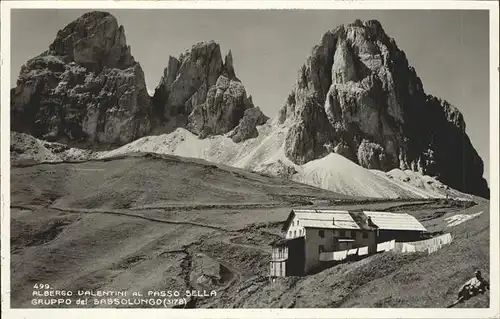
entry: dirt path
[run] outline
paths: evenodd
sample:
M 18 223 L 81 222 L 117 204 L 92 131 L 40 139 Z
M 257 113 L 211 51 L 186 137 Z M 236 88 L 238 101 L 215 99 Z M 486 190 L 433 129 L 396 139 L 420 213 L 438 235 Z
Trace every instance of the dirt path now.
M 105 214 L 137 218 L 160 223 L 169 224 L 184 225 L 188 225 L 197 227 L 208 228 L 221 231 L 228 232 L 225 228 L 213 225 L 199 223 L 187 221 L 179 221 L 169 220 L 154 218 L 136 214 L 128 213 L 124 212 L 120 210 L 113 210 L 91 209 L 69 208 L 58 207 L 52 206 L 45 207 L 41 206 L 38 207 L 34 206 L 12 205 L 11 204 L 11 208 L 22 209 L 26 209 L 31 210 L 43 208 L 72 213 L 95 214 Z
M 184 205 L 183 204 L 177 205 L 164 205 L 152 206 L 132 207 L 127 210 L 153 210 L 157 209 L 167 211 L 171 211 L 180 209 L 185 210 L 200 210 L 223 209 L 246 209 L 244 210 L 252 209 L 273 208 L 288 207 L 291 205 L 288 203 L 252 203 L 248 204 L 206 204 Z
M 235 235 L 237 236 L 232 236 L 224 237 L 222 240 L 223 243 L 228 245 L 237 246 L 250 249 L 257 250 L 267 253 L 271 253 L 271 249 L 266 249 L 259 246 L 244 244 L 236 243 L 232 241 L 235 240 L 235 239 L 243 237 L 243 235 Z

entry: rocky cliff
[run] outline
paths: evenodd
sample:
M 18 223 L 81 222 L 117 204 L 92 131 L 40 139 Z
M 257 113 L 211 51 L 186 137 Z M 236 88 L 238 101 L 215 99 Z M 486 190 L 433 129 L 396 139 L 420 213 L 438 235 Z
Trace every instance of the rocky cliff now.
M 374 20 L 363 22 L 357 20 L 351 24 L 341 26 L 324 34 L 319 45 L 315 46 L 306 62 L 299 70 L 296 84 L 279 113 L 279 120 L 290 128 L 286 136 L 285 153 L 295 163 L 302 164 L 332 152 L 339 153 L 366 168 L 388 171 L 393 168 L 408 169 L 436 177 L 442 182 L 464 192 L 489 197 L 489 189 L 483 177 L 483 162 L 472 145 L 465 131 L 465 122 L 459 110 L 447 102 L 425 93 L 422 83 L 415 71 L 409 64 L 403 51 L 398 48 L 394 40 L 387 35 L 379 22 Z
M 185 127 L 201 138 L 211 135 L 226 134 L 238 126 L 249 126 L 249 131 L 256 132 L 255 125 L 262 125 L 261 121 L 252 122 L 247 120 L 247 116 L 240 125 L 240 123 L 249 108 L 258 117 L 265 117 L 259 108 L 254 107 L 251 97 L 247 95 L 245 88 L 241 82 L 236 76 L 231 52 L 229 52 L 223 61 L 220 46 L 212 41 L 197 44 L 177 58 L 170 56 L 167 67 L 153 97 L 154 112 L 161 122 L 160 127 L 167 132 L 179 127 Z M 244 138 L 253 137 L 251 133 Z
M 42 139 L 69 143 L 82 142 L 87 145 L 106 144 L 124 144 L 156 131 L 170 131 L 178 127 L 187 128 L 201 138 L 211 135 L 225 134 L 238 127 L 234 140 L 239 141 L 253 137 L 257 132 L 255 125 L 261 125 L 267 119 L 258 108 L 254 107 L 251 97 L 247 95 L 244 86 L 236 76 L 230 51 L 223 61 L 219 45 L 212 41 L 197 44 L 177 58 L 170 57 L 165 73 L 152 98 L 148 94 L 142 69 L 139 63 L 135 61 L 126 42 L 124 29 L 110 13 L 93 11 L 85 14 L 62 29 L 47 51 L 30 60 L 22 67 L 16 87 L 11 90 L 11 108 L 12 130 L 27 133 Z
M 151 102 L 146 88 L 143 71 L 139 63 L 134 60 L 126 43 L 124 30 L 113 16 L 105 12 L 90 12 L 75 20 L 60 31 L 48 50 L 30 60 L 22 67 L 16 87 L 11 90 L 11 108 L 12 130 L 26 132 L 46 140 L 73 141 L 99 143 L 126 143 L 149 132 L 151 128 Z

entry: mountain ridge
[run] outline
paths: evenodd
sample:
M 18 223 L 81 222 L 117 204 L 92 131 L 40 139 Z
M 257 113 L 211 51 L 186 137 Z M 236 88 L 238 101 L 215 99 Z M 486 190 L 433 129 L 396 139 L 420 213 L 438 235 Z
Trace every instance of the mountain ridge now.
M 235 129 L 235 140 L 242 140 L 256 136 L 255 125 L 268 119 L 253 102 L 235 72 L 231 50 L 223 59 L 219 44 L 209 41 L 196 43 L 177 58 L 170 56 L 162 78 L 151 98 L 146 85 L 143 70 L 131 54 L 131 48 L 126 43 L 124 27 L 119 25 L 117 19 L 108 12 L 92 11 L 83 15 L 60 30 L 48 50 L 29 60 L 22 68 L 15 88 L 11 89 L 11 106 L 12 130 L 27 133 L 39 138 L 87 147 L 98 145 L 121 146 L 145 135 L 172 131 L 178 127 L 185 127 L 202 138 L 214 134 L 223 134 Z
M 223 58 L 218 44 L 214 41 L 196 43 L 177 58 L 169 56 L 167 65 L 152 97 L 148 94 L 141 65 L 134 60 L 126 43 L 124 30 L 110 13 L 103 12 L 89 12 L 59 31 L 49 50 L 30 60 L 20 73 L 17 87 L 11 90 L 12 130 L 31 134 L 38 138 L 70 144 L 84 139 L 91 145 L 107 143 L 122 146 L 148 135 L 166 134 L 166 140 L 176 139 L 178 129 L 185 129 L 200 139 L 215 137 L 222 142 L 227 137 L 237 144 L 256 138 L 263 141 L 260 131 L 277 136 L 264 159 L 248 156 L 260 153 L 258 143 L 246 143 L 256 146 L 236 162 L 246 161 L 245 167 L 293 176 L 298 167 L 319 159 L 328 166 L 328 154 L 336 153 L 367 169 L 388 172 L 394 169 L 415 171 L 423 175 L 430 175 L 457 190 L 489 198 L 489 189 L 483 177 L 483 163 L 465 132 L 465 122 L 459 110 L 447 102 L 424 92 L 422 82 L 408 62 L 405 54 L 385 32 L 380 22 L 373 20 L 342 25 L 325 33 L 298 72 L 296 84 L 274 120 L 270 121 L 254 103 L 236 74 L 231 51 Z M 235 153 L 226 147 L 232 143 L 212 145 L 213 152 Z M 257 129 L 265 124 L 274 125 L 271 129 Z

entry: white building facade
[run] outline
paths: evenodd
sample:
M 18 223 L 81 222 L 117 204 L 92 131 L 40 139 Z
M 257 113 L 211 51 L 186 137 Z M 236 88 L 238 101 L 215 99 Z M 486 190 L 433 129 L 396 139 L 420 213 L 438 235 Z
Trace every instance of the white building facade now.
M 407 237 L 418 238 L 426 229 L 413 216 L 402 213 L 371 212 L 331 210 L 292 210 L 289 215 L 282 229 L 283 238 L 273 243 L 273 252 L 271 257 L 270 270 L 272 277 L 305 274 L 316 268 L 324 266 L 325 256 L 337 252 L 360 248 L 366 256 L 377 252 L 377 243 L 388 238 L 397 237 L 403 238 Z

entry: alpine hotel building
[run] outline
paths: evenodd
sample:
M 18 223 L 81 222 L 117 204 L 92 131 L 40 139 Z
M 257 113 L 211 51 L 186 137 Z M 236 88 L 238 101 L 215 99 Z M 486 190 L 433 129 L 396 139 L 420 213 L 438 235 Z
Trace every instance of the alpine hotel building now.
M 271 243 L 272 251 L 270 266 L 271 277 L 294 276 L 302 276 L 324 265 L 322 255 L 331 252 L 340 251 L 363 247 L 367 247 L 367 256 L 377 252 L 377 244 L 389 240 L 395 240 L 403 242 L 409 242 L 419 240 L 426 231 L 425 227 L 421 225 L 415 217 L 405 213 L 397 213 L 358 211 L 312 210 L 292 210 L 282 228 L 283 238 Z

